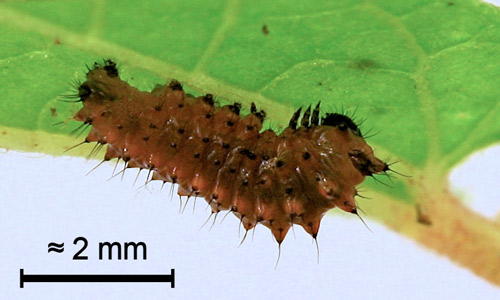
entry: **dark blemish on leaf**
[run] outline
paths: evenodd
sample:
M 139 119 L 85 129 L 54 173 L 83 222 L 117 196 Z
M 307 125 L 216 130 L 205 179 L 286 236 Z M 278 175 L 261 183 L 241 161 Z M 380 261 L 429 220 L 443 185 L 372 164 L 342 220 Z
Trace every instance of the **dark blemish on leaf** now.
M 456 3 L 452 2 L 448 2 L 448 4 L 447 2 L 448 6 L 452 6 Z
M 432 225 L 432 221 L 430 220 L 429 216 L 422 212 L 420 205 L 416 204 L 417 220 L 417 222 L 421 224 L 426 226 L 430 226 Z
M 355 60 L 348 64 L 350 65 L 347 65 L 351 68 L 355 69 L 364 70 L 369 69 L 373 69 L 378 67 L 378 65 L 375 61 L 368 59 L 358 59 L 360 60 Z
M 50 108 L 51 113 L 52 117 L 57 117 L 57 112 L 56 108 Z
M 269 34 L 269 30 L 266 24 L 264 24 L 262 28 L 262 33 L 263 31 L 264 35 L 268 35 Z
M 54 39 L 54 45 L 60 45 L 61 43 L 60 39 L 57 37 Z

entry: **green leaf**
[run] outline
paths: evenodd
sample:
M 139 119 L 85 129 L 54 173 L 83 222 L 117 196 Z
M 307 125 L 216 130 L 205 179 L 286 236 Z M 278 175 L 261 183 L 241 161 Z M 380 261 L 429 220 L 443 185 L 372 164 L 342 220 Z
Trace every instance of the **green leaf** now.
M 343 1 L 229 1 L 209 0 L 198 3 L 183 1 L 73 1 L 0 2 L 0 75 L 2 79 L 0 110 L 0 147 L 57 154 L 78 141 L 67 134 L 80 125 L 71 120 L 79 105 L 59 101 L 62 95 L 75 94 L 75 86 L 83 79 L 86 65 L 108 57 L 118 61 L 121 73 L 132 84 L 145 91 L 174 77 L 196 93 L 211 92 L 221 101 L 255 102 L 269 114 L 272 127 L 284 127 L 294 109 L 321 101 L 324 110 L 342 111 L 363 122 L 362 130 L 377 134 L 367 139 L 378 155 L 399 162 L 393 169 L 411 176 L 409 180 L 396 175 L 397 180 L 379 179 L 389 187 L 369 179 L 364 185 L 372 197 L 382 202 L 365 204 L 368 212 L 397 230 L 416 238 L 426 232 L 416 223 L 417 211 L 428 208 L 430 218 L 436 220 L 429 193 L 447 190 L 446 176 L 452 167 L 471 153 L 500 140 L 500 91 L 497 87 L 497 79 L 500 74 L 500 17 L 498 8 L 472 0 L 450 1 L 411 0 Z M 454 205 L 453 195 L 445 194 L 441 202 Z M 79 155 L 90 150 L 86 148 L 70 154 Z M 435 225 L 432 229 L 441 232 L 447 229 Z

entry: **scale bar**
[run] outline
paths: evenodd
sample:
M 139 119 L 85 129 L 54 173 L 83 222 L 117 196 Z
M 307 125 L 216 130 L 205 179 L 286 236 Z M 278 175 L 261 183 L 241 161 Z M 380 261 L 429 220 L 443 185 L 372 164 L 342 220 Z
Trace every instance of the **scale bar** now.
M 101 283 L 108 282 L 122 283 L 127 282 L 167 282 L 171 283 L 171 288 L 175 288 L 175 269 L 171 269 L 171 274 L 24 274 L 24 269 L 20 269 L 20 288 L 24 288 L 24 283 L 29 282 L 63 283 L 64 282 L 97 282 Z

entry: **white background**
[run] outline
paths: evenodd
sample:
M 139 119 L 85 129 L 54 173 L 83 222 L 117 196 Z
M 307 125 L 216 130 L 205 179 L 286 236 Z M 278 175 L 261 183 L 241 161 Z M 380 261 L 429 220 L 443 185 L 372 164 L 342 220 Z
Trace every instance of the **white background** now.
M 274 269 L 278 252 L 269 230 L 261 226 L 238 249 L 238 219 L 231 214 L 220 224 L 222 213 L 210 231 L 211 221 L 200 230 L 209 214 L 204 200 L 198 199 L 194 214 L 191 201 L 180 215 L 178 197 L 169 198 L 170 185 L 159 191 L 161 184 L 153 183 L 142 189 L 146 174 L 142 174 L 134 187 L 135 170 L 128 170 L 123 181 L 118 177 L 108 181 L 114 166 L 103 165 L 87 176 L 85 174 L 96 165 L 98 161 L 86 161 L 80 158 L 60 157 L 10 151 L 0 154 L 1 183 L 0 236 L 0 299 L 151 299 L 376 299 L 500 299 L 500 290 L 444 258 L 385 228 L 372 220 L 366 219 L 373 232 L 368 231 L 358 219 L 348 214 L 329 215 L 324 218 L 318 239 L 320 247 L 320 264 L 316 263 L 316 248 L 311 239 L 299 226 L 289 233 L 283 245 L 278 268 Z M 151 283 L 93 284 L 60 283 L 56 284 L 26 283 L 24 290 L 19 288 L 19 268 L 24 268 L 27 274 L 50 273 L 119 273 L 141 273 L 145 274 L 170 273 L 171 268 L 176 268 L 176 288 L 171 290 L 168 284 Z M 148 260 L 144 261 L 98 261 L 97 244 L 102 241 L 135 242 L 144 241 L 147 245 Z M 478 157 L 472 164 L 475 168 L 456 173 L 454 177 L 463 178 L 473 187 L 485 187 L 484 178 L 498 178 L 499 163 L 495 166 L 490 163 L 499 159 L 500 147 Z M 494 197 L 478 199 L 470 189 L 466 201 L 471 204 L 486 203 L 490 213 L 494 204 L 498 212 L 499 187 L 493 183 L 488 185 L 488 190 L 496 189 Z M 77 236 L 86 236 L 90 245 L 84 253 L 89 256 L 89 261 L 73 261 L 72 257 L 80 247 L 72 244 Z M 60 254 L 48 251 L 48 242 L 65 243 L 65 251 Z

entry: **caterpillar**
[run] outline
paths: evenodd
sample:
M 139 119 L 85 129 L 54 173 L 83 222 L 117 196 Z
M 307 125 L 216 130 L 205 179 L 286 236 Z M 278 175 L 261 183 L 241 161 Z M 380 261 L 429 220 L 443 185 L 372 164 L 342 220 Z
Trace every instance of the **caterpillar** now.
M 107 146 L 103 161 L 114 159 L 123 160 L 126 168 L 136 168 L 149 170 L 152 179 L 178 184 L 178 196 L 204 197 L 216 216 L 220 211 L 230 211 L 239 218 L 247 232 L 258 224 L 268 227 L 280 246 L 292 224 L 300 225 L 316 240 L 322 217 L 329 210 L 336 207 L 353 214 L 358 214 L 355 198 L 357 194 L 356 186 L 366 177 L 390 171 L 389 165 L 374 156 L 373 150 L 365 141 L 358 125 L 347 115 L 336 113 L 327 113 L 321 117 L 319 102 L 314 108 L 310 106 L 302 112 L 302 107 L 293 114 L 287 127 L 280 134 L 271 129 L 261 130 L 266 114 L 252 103 L 249 115 L 240 115 L 241 104 L 237 103 L 221 106 L 216 105 L 212 94 L 195 97 L 184 92 L 181 83 L 173 79 L 168 85 L 157 86 L 150 92 L 139 91 L 120 78 L 116 63 L 107 59 L 102 63 L 95 63 L 86 74 L 86 79 L 78 88 L 78 100 L 83 106 L 72 118 L 92 128 L 83 143 L 95 142 L 98 147 Z

